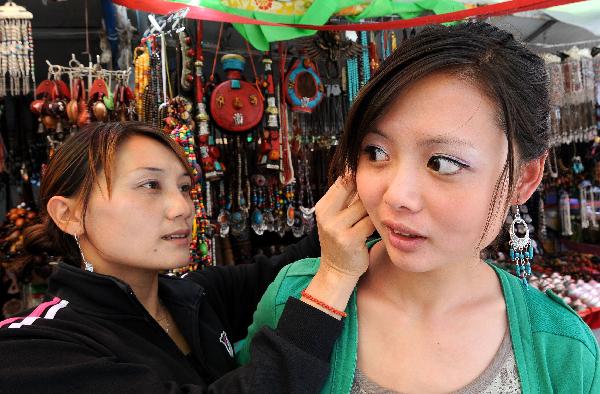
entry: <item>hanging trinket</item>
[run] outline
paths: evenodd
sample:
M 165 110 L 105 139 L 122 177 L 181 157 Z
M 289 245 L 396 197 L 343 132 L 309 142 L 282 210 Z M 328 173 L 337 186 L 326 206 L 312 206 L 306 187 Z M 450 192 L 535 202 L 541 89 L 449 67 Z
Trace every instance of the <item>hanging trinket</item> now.
M 242 73 L 244 69 L 245 61 L 242 56 L 233 54 L 223 56 L 221 62 L 226 73 L 228 80 L 216 86 L 211 96 L 210 109 L 211 114 L 214 121 L 217 125 L 227 131 L 234 132 L 245 132 L 255 127 L 261 122 L 264 110 L 264 101 L 262 95 L 256 86 L 242 79 Z
M 239 136 L 236 140 L 237 160 L 237 168 L 236 191 L 237 197 L 236 201 L 238 210 L 232 213 L 230 219 L 231 232 L 233 236 L 239 237 L 247 230 L 248 208 L 243 186 L 245 182 L 249 182 L 247 173 L 246 160 L 242 159 L 243 153 Z
M 181 49 L 181 72 L 180 85 L 182 89 L 187 92 L 192 90 L 194 79 L 194 61 L 195 51 L 191 46 L 192 42 L 191 38 L 184 30 L 178 33 L 179 40 L 179 44 Z M 201 41 L 201 38 L 198 39 Z
M 292 111 L 311 113 L 324 97 L 324 88 L 320 78 L 317 72 L 316 67 L 312 60 L 306 56 L 302 56 L 294 62 L 285 79 L 285 92 L 288 102 L 292 107 Z
M 211 144 L 209 124 L 209 116 L 206 110 L 204 81 L 203 74 L 203 57 L 201 44 L 202 42 L 202 24 L 199 20 L 197 27 L 197 45 L 195 53 L 196 57 L 195 64 L 195 81 L 196 117 L 195 117 L 199 143 L 199 151 L 205 178 L 208 182 L 220 179 L 223 175 L 225 170 L 224 164 L 220 161 L 221 153 L 218 147 Z
M 560 193 L 559 205 L 560 217 L 561 219 L 562 235 L 569 237 L 573 235 L 571 218 L 570 203 L 570 199 L 569 195 L 565 190 Z
M 253 185 L 251 199 L 251 203 L 254 207 L 250 219 L 252 230 L 258 235 L 262 235 L 267 228 L 264 218 L 263 212 L 264 208 L 265 198 L 264 187 L 267 179 L 261 174 L 256 174 L 252 176 L 252 183 Z
M 0 78 L 0 98 L 9 94 L 14 96 L 19 95 L 26 95 L 32 92 L 35 85 L 34 60 L 33 53 L 33 44 L 31 28 L 31 21 L 34 15 L 21 6 L 16 5 L 13 1 L 9 1 L 0 7 L 0 47 L 3 49 L 0 52 L 0 70 L 2 74 L 2 78 Z
M 370 74 L 372 74 L 376 71 L 380 64 L 379 56 L 375 42 L 375 38 L 373 32 L 370 33 L 369 48 L 369 54 L 370 60 L 369 62 Z
M 134 72 L 135 80 L 134 93 L 138 120 L 145 120 L 144 105 L 144 94 L 150 82 L 150 57 L 147 45 L 141 44 L 139 47 L 135 48 L 134 55 L 134 66 L 135 74 Z
M 275 92 L 272 69 L 272 61 L 266 54 L 262 61 L 264 65 L 265 75 L 263 86 L 265 87 L 265 96 L 267 101 L 266 116 L 266 125 L 262 133 L 262 137 L 259 146 L 258 165 L 268 170 L 279 170 L 280 151 L 279 136 L 279 110 L 277 104 L 277 100 Z
M 225 193 L 225 184 L 223 180 L 221 180 L 219 186 L 219 200 L 218 202 L 221 207 L 221 209 L 217 218 L 217 221 L 219 225 L 219 235 L 223 238 L 227 237 L 229 233 L 230 227 L 230 211 L 232 202 L 230 197 L 227 201 Z
M 104 122 L 108 120 L 108 109 L 104 103 L 103 98 L 108 95 L 108 88 L 105 81 L 101 78 L 97 78 L 94 82 L 89 92 L 89 104 L 94 121 Z

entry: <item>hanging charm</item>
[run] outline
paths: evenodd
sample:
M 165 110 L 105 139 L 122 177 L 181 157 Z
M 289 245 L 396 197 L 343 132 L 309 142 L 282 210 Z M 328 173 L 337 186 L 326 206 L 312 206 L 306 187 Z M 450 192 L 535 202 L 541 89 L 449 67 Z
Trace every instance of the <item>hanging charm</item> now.
M 0 98 L 9 95 L 26 95 L 32 92 L 35 88 L 35 73 L 34 68 L 33 45 L 31 30 L 31 21 L 34 15 L 21 6 L 16 5 L 13 1 L 9 1 L 0 7 L 0 49 L 0 71 L 3 75 L 0 79 Z
M 303 56 L 295 61 L 285 79 L 285 92 L 287 100 L 292 107 L 292 111 L 311 113 L 324 97 L 324 88 L 316 69 L 315 65 L 311 59 Z
M 257 126 L 262 119 L 264 110 L 264 101 L 262 95 L 255 85 L 248 82 L 242 79 L 242 73 L 246 62 L 242 56 L 234 54 L 223 55 L 221 62 L 226 73 L 228 80 L 223 82 L 216 87 L 212 93 L 210 104 L 210 110 L 213 120 L 217 125 L 225 130 L 232 132 L 245 132 Z
M 571 219 L 570 204 L 570 198 L 568 192 L 562 191 L 560 194 L 559 204 L 559 208 L 562 228 L 562 235 L 569 237 L 573 235 Z
M 512 262 L 514 262 L 516 274 L 520 279 L 524 287 L 528 287 L 527 277 L 531 275 L 531 265 L 530 261 L 533 259 L 534 251 L 529 234 L 529 230 L 528 225 L 524 219 L 520 217 L 519 206 L 516 206 L 516 212 L 513 220 L 510 226 L 510 239 L 509 243 L 510 249 L 510 257 Z M 524 228 L 525 233 L 523 237 L 519 237 L 517 234 L 517 224 L 523 228 Z

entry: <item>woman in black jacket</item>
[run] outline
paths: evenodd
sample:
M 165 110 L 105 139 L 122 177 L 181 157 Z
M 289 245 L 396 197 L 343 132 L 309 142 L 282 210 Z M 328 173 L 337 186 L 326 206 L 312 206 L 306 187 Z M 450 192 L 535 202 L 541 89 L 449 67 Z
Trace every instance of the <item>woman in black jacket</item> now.
M 339 311 L 344 309 L 356 278 L 345 275 L 346 267 L 354 263 L 363 265 L 365 257 L 348 255 L 333 238 L 321 233 L 321 246 L 338 256 L 344 265 L 327 265 L 311 284 L 309 298 L 289 299 L 280 322 L 275 329 L 264 328 L 252 341 L 253 363 L 236 370 L 232 344 L 244 337 L 257 303 L 266 288 L 283 266 L 300 258 L 320 256 L 316 231 L 275 258 L 256 257 L 252 264 L 229 267 L 212 267 L 177 278 L 158 274 L 162 271 L 187 265 L 194 208 L 190 193 L 193 183 L 193 175 L 182 149 L 161 131 L 140 123 L 130 122 L 90 125 L 68 139 L 52 158 L 44 175 L 40 192 L 42 223 L 29 228 L 26 237 L 26 250 L 60 255 L 76 266 L 61 263 L 49 282 L 49 293 L 54 297 L 32 310 L 0 322 L 0 393 L 133 392 L 153 393 L 248 392 L 317 392 L 328 374 L 331 349 L 341 329 Z M 367 237 L 373 228 L 363 209 L 356 204 L 343 215 L 347 227 L 356 226 L 355 235 Z M 336 200 L 350 195 L 339 187 L 328 198 Z

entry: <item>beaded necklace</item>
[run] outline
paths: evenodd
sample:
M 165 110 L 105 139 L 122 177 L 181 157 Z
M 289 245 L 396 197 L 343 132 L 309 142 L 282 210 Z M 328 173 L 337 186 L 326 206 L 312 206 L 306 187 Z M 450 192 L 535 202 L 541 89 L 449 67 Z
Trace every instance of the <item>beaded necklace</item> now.
M 371 67 L 369 59 L 369 49 L 368 36 L 366 31 L 361 31 L 362 58 L 362 67 L 361 72 L 362 74 L 361 87 L 365 85 L 369 80 L 371 76 Z

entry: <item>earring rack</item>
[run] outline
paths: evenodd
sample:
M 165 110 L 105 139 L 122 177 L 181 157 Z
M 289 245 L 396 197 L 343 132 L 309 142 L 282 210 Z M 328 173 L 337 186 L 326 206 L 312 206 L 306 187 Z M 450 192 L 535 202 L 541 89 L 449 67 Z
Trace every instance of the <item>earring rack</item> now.
M 69 75 L 70 79 L 75 76 L 80 77 L 87 76 L 88 89 L 90 89 L 95 78 L 102 78 L 109 81 L 116 80 L 129 81 L 132 70 L 130 66 L 127 70 L 107 70 L 101 67 L 100 62 L 100 58 L 98 55 L 95 64 L 90 62 L 88 66 L 85 66 L 77 60 L 74 53 L 69 61 L 69 66 L 65 66 L 53 64 L 46 60 L 46 64 L 48 65 L 48 79 L 59 78 L 63 75 Z

